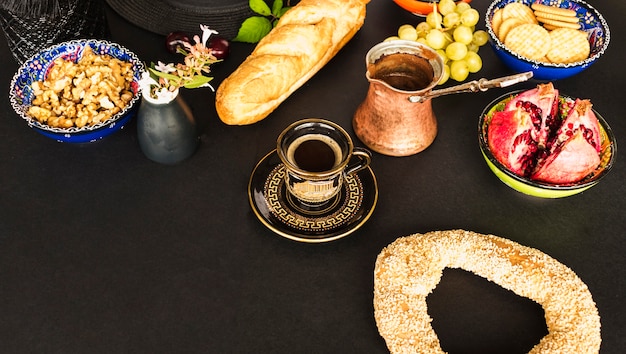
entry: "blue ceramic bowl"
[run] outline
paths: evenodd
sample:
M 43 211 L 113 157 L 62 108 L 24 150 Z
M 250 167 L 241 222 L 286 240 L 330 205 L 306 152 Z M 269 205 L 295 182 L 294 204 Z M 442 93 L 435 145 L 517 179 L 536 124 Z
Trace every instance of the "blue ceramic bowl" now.
M 610 31 L 607 23 L 600 13 L 590 5 L 581 0 L 496 0 L 489 6 L 485 15 L 486 29 L 490 37 L 490 43 L 497 56 L 507 67 L 516 72 L 532 71 L 534 79 L 551 81 L 566 78 L 577 74 L 584 70 L 596 61 L 606 50 L 610 41 Z M 587 33 L 591 49 L 589 57 L 585 60 L 573 63 L 561 64 L 545 63 L 525 58 L 507 48 L 497 37 L 491 25 L 494 12 L 512 2 L 521 2 L 529 6 L 533 3 L 537 3 L 575 10 L 582 26 L 581 29 Z
M 134 53 L 117 44 L 106 41 L 90 39 L 91 40 L 73 40 L 52 46 L 35 55 L 21 65 L 11 82 L 9 96 L 11 104 L 16 113 L 25 120 L 29 127 L 43 135 L 61 142 L 78 143 L 85 143 L 97 141 L 123 128 L 134 116 L 140 99 L 140 93 L 138 83 L 144 70 L 144 66 Z M 36 81 L 44 80 L 55 59 L 60 58 L 78 60 L 87 46 L 91 47 L 95 54 L 107 54 L 113 57 L 133 64 L 134 79 L 131 85 L 134 96 L 125 108 L 104 122 L 91 126 L 64 128 L 52 127 L 35 119 L 29 115 L 28 110 L 34 98 L 32 83 Z
M 599 166 L 590 174 L 578 182 L 558 185 L 545 182 L 535 181 L 515 174 L 496 159 L 490 149 L 487 139 L 487 130 L 492 117 L 495 112 L 503 110 L 506 103 L 523 90 L 519 90 L 502 95 L 487 105 L 479 118 L 478 128 L 479 144 L 483 157 L 491 171 L 505 184 L 517 191 L 527 195 L 543 198 L 562 198 L 580 193 L 597 184 L 612 168 L 617 150 L 617 144 L 614 134 L 605 119 L 596 110 L 592 110 L 599 121 L 602 144 L 600 155 L 601 161 Z M 561 105 L 575 100 L 569 96 L 560 94 Z

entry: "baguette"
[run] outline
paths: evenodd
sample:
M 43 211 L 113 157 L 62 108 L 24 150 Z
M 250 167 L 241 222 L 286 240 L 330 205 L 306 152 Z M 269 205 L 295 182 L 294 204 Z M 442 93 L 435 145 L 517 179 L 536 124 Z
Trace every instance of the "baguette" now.
M 295 91 L 315 74 L 348 42 L 361 27 L 364 21 L 366 5 L 370 0 L 303 0 L 285 13 L 274 28 L 259 42 L 254 50 L 234 72 L 221 83 L 216 92 L 216 108 L 218 115 L 223 122 L 230 125 L 245 125 L 257 122 L 265 118 Z

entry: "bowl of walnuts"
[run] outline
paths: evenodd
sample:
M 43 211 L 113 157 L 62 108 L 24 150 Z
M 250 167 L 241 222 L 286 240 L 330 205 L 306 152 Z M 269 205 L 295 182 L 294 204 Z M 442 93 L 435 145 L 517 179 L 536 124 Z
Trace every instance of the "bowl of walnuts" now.
M 533 71 L 535 79 L 550 81 L 570 77 L 583 71 L 596 61 L 606 50 L 610 41 L 610 32 L 608 24 L 600 13 L 590 5 L 581 0 L 495 0 L 488 8 L 485 15 L 486 29 L 490 37 L 490 43 L 497 56 L 507 67 L 517 72 Z
M 10 86 L 9 99 L 14 110 L 29 126 L 39 133 L 60 142 L 77 143 L 95 142 L 123 128 L 134 116 L 141 96 L 138 83 L 144 70 L 144 65 L 135 54 L 118 44 L 103 40 L 90 39 L 88 40 L 73 40 L 57 44 L 43 50 L 24 62 L 13 77 Z

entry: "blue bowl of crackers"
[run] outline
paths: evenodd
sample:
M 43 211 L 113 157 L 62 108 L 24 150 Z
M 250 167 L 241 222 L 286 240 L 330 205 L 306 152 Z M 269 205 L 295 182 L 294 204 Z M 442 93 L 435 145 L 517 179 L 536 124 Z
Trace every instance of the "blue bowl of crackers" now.
M 135 54 L 118 44 L 104 40 L 82 39 L 64 42 L 51 46 L 34 55 L 23 63 L 13 77 L 10 85 L 9 98 L 13 109 L 29 126 L 39 133 L 60 142 L 77 143 L 88 143 L 97 141 L 122 129 L 135 115 L 141 96 L 138 83 L 144 70 L 144 65 Z
M 507 67 L 516 72 L 532 71 L 534 79 L 550 81 L 567 78 L 577 74 L 586 69 L 603 55 L 610 43 L 610 32 L 608 24 L 600 13 L 590 5 L 581 0 L 496 0 L 488 7 L 485 17 L 487 31 L 490 37 L 490 43 L 497 56 Z

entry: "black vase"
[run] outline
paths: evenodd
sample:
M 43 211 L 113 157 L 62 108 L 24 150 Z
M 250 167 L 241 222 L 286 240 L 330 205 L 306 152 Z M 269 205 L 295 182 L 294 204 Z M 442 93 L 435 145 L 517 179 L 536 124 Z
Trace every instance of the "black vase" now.
M 190 109 L 179 94 L 174 100 L 167 103 L 159 103 L 152 99 L 148 98 L 144 95 L 137 114 L 137 133 L 139 145 L 145 156 L 156 162 L 170 165 L 179 163 L 193 155 L 199 143 L 199 139 L 196 122 Z

